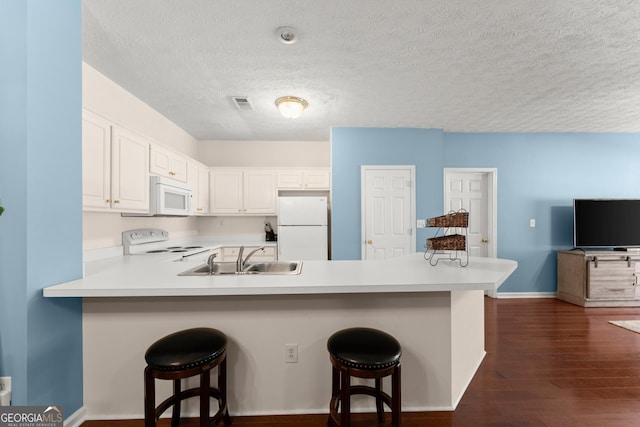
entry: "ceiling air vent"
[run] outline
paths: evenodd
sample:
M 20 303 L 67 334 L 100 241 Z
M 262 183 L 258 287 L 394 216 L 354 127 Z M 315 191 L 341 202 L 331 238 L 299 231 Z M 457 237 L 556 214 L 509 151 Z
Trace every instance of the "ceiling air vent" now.
M 254 109 L 248 97 L 238 96 L 233 96 L 232 99 L 237 108 L 242 111 L 253 111 Z

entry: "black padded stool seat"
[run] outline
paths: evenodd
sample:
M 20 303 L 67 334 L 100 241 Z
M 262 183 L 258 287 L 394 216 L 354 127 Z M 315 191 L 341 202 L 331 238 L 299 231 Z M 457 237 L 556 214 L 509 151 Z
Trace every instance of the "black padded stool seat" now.
M 396 427 L 400 425 L 401 400 L 400 361 L 402 350 L 398 341 L 392 336 L 382 331 L 370 328 L 357 327 L 342 330 L 335 333 L 328 339 L 327 345 L 332 365 L 332 396 L 330 406 L 329 425 L 344 427 L 350 427 L 350 395 L 363 394 L 372 396 L 376 398 L 376 410 L 379 422 L 384 421 L 383 403 L 390 407 L 392 414 L 392 426 Z M 350 385 L 350 377 L 375 378 L 375 387 L 361 385 L 355 386 Z M 382 378 L 392 375 L 392 392 L 391 397 L 382 390 Z
M 160 339 L 151 345 L 146 352 L 145 357 L 147 364 L 145 371 L 145 427 L 155 427 L 161 414 L 170 407 L 173 406 L 171 426 L 178 427 L 180 420 L 181 400 L 194 397 L 200 396 L 200 426 L 215 426 L 222 420 L 226 426 L 232 422 L 228 414 L 226 395 L 226 350 L 227 338 L 222 332 L 211 328 L 194 328 L 173 333 Z M 173 380 L 173 394 L 155 408 L 155 379 Z M 200 374 L 200 386 L 182 391 L 180 380 Z M 212 369 L 218 365 L 218 387 L 213 389 L 210 385 L 210 374 Z M 218 399 L 218 410 L 211 418 L 210 414 L 210 397 Z

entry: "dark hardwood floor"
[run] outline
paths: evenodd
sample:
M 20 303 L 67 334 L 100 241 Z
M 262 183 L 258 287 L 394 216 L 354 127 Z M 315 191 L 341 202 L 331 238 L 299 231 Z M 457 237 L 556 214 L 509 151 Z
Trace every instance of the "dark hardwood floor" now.
M 609 324 L 609 320 L 640 319 L 640 308 L 584 308 L 553 299 L 485 299 L 486 339 L 487 355 L 455 412 L 402 413 L 402 427 L 476 427 L 480 426 L 519 427 L 533 426 L 560 427 L 623 427 L 640 426 L 640 335 Z M 307 415 L 252 417 L 233 417 L 233 427 L 326 427 L 327 415 Z M 82 427 L 142 427 L 142 420 L 123 421 L 86 421 Z M 358 413 L 354 418 L 353 427 L 378 426 L 374 416 Z M 193 420 L 187 420 L 184 426 L 197 426 Z M 388 415 L 384 426 L 391 423 Z

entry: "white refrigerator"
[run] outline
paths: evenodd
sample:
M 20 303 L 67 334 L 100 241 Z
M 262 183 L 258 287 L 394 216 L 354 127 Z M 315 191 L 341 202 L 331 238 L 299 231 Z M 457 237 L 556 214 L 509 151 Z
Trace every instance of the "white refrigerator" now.
M 278 260 L 288 261 L 299 260 L 328 260 L 328 233 L 327 229 L 328 217 L 328 206 L 327 197 L 321 196 L 278 197 L 278 234 L 277 238 L 278 252 Z

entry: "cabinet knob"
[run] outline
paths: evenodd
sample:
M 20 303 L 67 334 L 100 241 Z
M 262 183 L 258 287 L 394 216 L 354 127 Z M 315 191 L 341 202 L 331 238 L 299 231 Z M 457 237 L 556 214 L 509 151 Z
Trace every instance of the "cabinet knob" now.
M 107 199 L 105 202 L 105 203 L 110 204 L 112 203 L 112 200 L 111 199 Z
M 114 204 L 118 204 L 121 202 L 118 200 L 114 200 L 113 202 Z
M 202 209 L 204 208 L 198 208 L 195 210 L 200 211 L 204 210 Z

